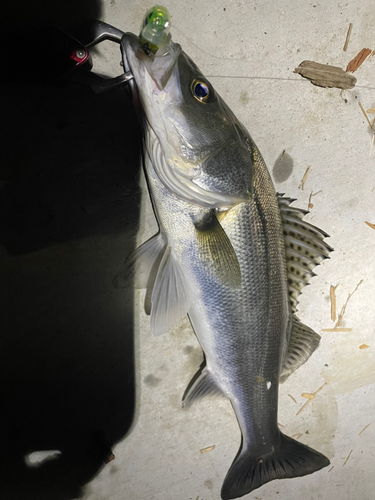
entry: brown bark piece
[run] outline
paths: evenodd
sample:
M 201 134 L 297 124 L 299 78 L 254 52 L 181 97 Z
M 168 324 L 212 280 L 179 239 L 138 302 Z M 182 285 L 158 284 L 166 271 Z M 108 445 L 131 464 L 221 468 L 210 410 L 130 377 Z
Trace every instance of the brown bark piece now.
M 355 72 L 362 64 L 371 53 L 371 49 L 365 48 L 364 48 L 351 60 L 347 66 L 346 71 L 347 72 Z
M 310 80 L 315 85 L 322 87 L 334 87 L 342 89 L 349 89 L 354 88 L 357 81 L 355 77 L 345 72 L 342 68 L 318 63 L 312 61 L 304 60 L 293 72 L 301 75 L 301 76 Z

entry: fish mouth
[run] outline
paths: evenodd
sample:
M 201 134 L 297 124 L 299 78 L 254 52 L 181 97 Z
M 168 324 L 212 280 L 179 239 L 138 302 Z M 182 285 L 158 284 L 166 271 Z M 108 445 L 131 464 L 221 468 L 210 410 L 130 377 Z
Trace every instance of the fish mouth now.
M 141 75 L 146 71 L 156 85 L 159 91 L 163 90 L 168 82 L 181 52 L 181 48 L 179 44 L 173 42 L 169 36 L 166 42 L 155 52 L 151 52 L 145 44 L 142 45 L 139 37 L 132 33 L 126 33 L 122 40 L 122 47 L 124 68 L 130 70 L 136 81 L 140 79 Z

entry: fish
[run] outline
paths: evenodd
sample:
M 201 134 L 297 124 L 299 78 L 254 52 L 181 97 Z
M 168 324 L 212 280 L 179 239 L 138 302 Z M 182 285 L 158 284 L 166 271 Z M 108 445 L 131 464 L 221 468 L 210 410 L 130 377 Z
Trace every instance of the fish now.
M 115 287 L 125 286 L 129 275 L 134 277 L 135 286 L 146 289 L 145 310 L 150 316 L 150 330 L 155 337 L 167 332 L 186 314 L 204 353 L 205 361 L 183 394 L 183 406 L 187 408 L 202 397 L 219 393 L 230 400 L 242 434 L 241 444 L 224 480 L 221 491 L 222 500 L 238 498 L 275 479 L 298 477 L 313 473 L 329 465 L 327 457 L 281 432 L 277 422 L 279 384 L 307 360 L 318 346 L 321 337 L 297 318 L 296 311 L 299 294 L 314 274 L 313 269 L 328 256 L 332 249 L 324 240 L 328 234 L 303 220 L 307 212 L 290 205 L 294 200 L 276 192 L 270 175 L 262 156 L 251 136 L 189 56 L 169 36 L 165 44 L 150 54 L 134 34 L 126 33 L 122 41 L 125 64 L 134 77 L 133 98 L 143 130 L 143 163 L 148 189 L 159 229 L 157 234 L 145 242 L 129 256 L 115 280 Z

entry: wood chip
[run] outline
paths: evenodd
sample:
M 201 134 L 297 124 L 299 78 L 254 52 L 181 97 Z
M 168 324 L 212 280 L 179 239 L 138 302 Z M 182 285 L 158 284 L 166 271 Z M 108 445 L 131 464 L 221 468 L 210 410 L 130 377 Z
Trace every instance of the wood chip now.
M 215 449 L 215 445 L 213 445 L 202 449 L 200 449 L 200 452 L 201 454 L 209 452 Z
M 357 290 L 360 285 L 362 284 L 363 280 L 360 280 L 353 292 L 350 294 L 348 294 L 348 297 L 340 312 L 338 316 L 338 319 L 335 325 L 335 328 L 338 328 L 340 325 L 345 313 L 347 305 L 350 299 Z
M 333 465 L 328 471 L 329 472 L 331 472 L 334 467 Z
M 369 348 L 369 345 L 365 344 L 363 344 L 359 346 L 359 350 L 360 348 L 361 350 Z
M 301 63 L 293 72 L 301 75 L 301 76 L 310 80 L 315 85 L 326 88 L 327 87 L 334 87 L 342 89 L 350 89 L 355 87 L 357 80 L 354 76 L 347 73 L 341 68 L 334 66 L 326 65 L 306 60 Z
M 353 450 L 351 450 L 344 463 L 343 462 L 343 466 L 345 466 L 349 459 Z
M 293 396 L 289 394 L 288 395 L 296 404 L 297 402 Z
M 371 129 L 375 132 L 375 129 L 374 131 L 373 125 L 368 117 L 368 116 L 361 103 L 362 102 L 358 102 L 359 105 L 369 125 Z
M 311 167 L 312 166 L 307 166 L 305 173 L 301 182 L 299 186 L 299 190 L 300 189 L 304 190 L 304 186 L 307 180 Z
M 346 72 L 350 72 L 352 73 L 356 71 L 363 63 L 372 52 L 371 49 L 365 48 L 364 48 L 351 60 L 347 66 L 346 71 Z
M 323 329 L 320 331 L 324 332 L 328 332 L 332 333 L 337 332 L 351 332 L 352 330 L 352 328 L 336 328 L 336 327 L 334 328 Z
M 316 398 L 315 397 L 315 395 L 311 393 L 302 393 L 301 396 L 305 398 L 312 399 Z
M 365 426 L 362 430 L 363 431 L 360 431 L 358 435 L 361 435 L 371 424 L 370 422 L 369 424 Z
M 367 221 L 365 221 L 365 225 L 366 224 L 371 228 L 375 230 L 375 224 L 373 224 Z
M 350 23 L 349 26 L 347 33 L 346 39 L 345 42 L 343 49 L 343 51 L 347 52 L 348 45 L 350 40 L 350 36 L 352 31 L 353 25 L 353 23 Z
M 296 414 L 297 417 L 303 410 L 315 397 L 327 384 L 327 382 L 326 382 L 318 389 L 312 394 L 310 393 L 303 393 L 302 396 L 307 397 L 308 397 L 308 400 L 306 402 L 300 409 Z M 314 397 L 311 397 L 312 396 Z
M 335 292 L 339 284 L 338 284 L 335 286 L 331 285 L 330 287 L 330 291 L 331 309 L 331 319 L 332 321 L 336 321 L 336 297 Z

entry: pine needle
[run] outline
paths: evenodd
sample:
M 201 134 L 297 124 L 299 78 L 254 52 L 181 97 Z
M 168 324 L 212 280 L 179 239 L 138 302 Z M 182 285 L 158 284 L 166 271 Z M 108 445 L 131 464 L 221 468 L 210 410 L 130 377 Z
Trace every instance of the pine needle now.
M 360 285 L 362 284 L 363 280 L 361 280 L 357 285 L 353 292 L 349 294 L 347 299 L 340 312 L 338 316 L 338 319 L 335 325 L 335 328 L 338 328 L 340 325 L 345 313 L 347 305 L 350 299 L 357 290 Z

